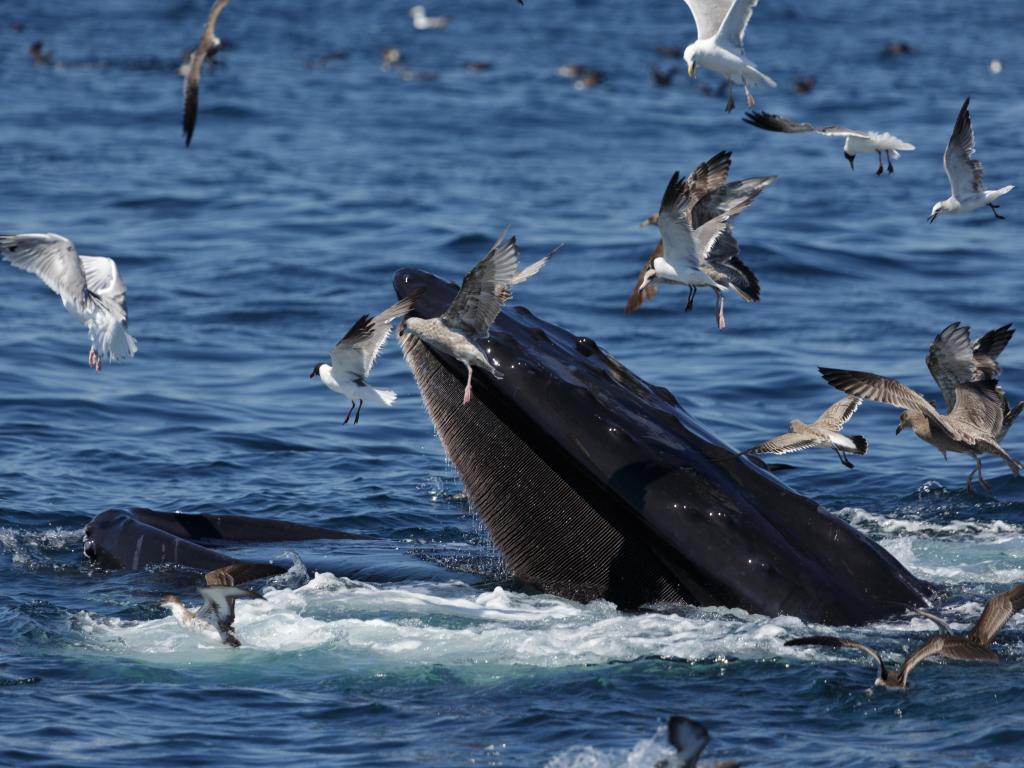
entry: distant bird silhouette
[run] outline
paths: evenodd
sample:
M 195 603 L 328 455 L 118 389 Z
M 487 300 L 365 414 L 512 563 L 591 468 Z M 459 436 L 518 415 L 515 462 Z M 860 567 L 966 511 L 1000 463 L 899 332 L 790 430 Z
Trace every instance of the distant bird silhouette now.
M 203 65 L 212 52 L 220 48 L 223 42 L 215 33 L 217 21 L 230 0 L 215 0 L 204 25 L 200 40 L 192 56 L 184 86 L 183 130 L 186 147 L 190 146 L 196 123 L 198 110 L 200 77 Z

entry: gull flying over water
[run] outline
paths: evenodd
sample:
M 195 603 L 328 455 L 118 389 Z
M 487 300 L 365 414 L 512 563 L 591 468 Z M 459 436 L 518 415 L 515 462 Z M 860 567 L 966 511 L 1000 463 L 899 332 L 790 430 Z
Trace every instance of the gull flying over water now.
M 103 361 L 119 360 L 133 357 L 137 349 L 137 342 L 127 331 L 128 318 L 127 314 L 126 289 L 113 258 L 80 255 L 71 241 L 57 234 L 40 234 L 0 235 L 0 258 L 18 268 L 36 275 L 52 290 L 59 295 L 66 309 L 87 327 L 90 338 L 89 365 L 100 371 Z
M 819 446 L 833 448 L 842 464 L 852 469 L 853 465 L 846 456 L 847 452 L 862 455 L 866 453 L 868 446 L 867 440 L 861 435 L 847 436 L 840 434 L 843 427 L 854 414 L 862 402 L 860 398 L 852 396 L 846 396 L 827 408 L 815 421 L 808 425 L 796 419 L 790 422 L 790 431 L 747 450 L 747 454 L 787 454 Z
M 200 77 L 204 62 L 211 53 L 219 49 L 222 44 L 221 39 L 216 36 L 215 29 L 218 18 L 230 0 L 215 0 L 205 23 L 199 43 L 193 53 L 184 86 L 183 132 L 185 136 L 186 147 L 190 146 L 197 118 Z
M 447 354 L 463 363 L 467 372 L 467 380 L 464 392 L 463 405 L 469 404 L 471 398 L 473 365 L 481 368 L 498 380 L 504 377 L 480 347 L 480 342 L 487 339 L 490 327 L 504 305 L 511 297 L 512 287 L 534 276 L 547 262 L 553 252 L 521 270 L 517 269 L 519 253 L 515 237 L 505 240 L 506 230 L 483 258 L 464 278 L 461 288 L 449 307 L 439 318 L 406 318 L 399 332 L 407 332 L 437 351 Z
M 738 82 L 743 84 L 748 107 L 752 107 L 755 102 L 749 86 L 764 84 L 774 88 L 776 82 L 758 70 L 746 56 L 744 50 L 745 31 L 758 0 L 685 0 L 694 18 L 697 29 L 697 40 L 686 47 L 683 55 L 688 67 L 688 74 L 693 77 L 698 67 L 704 67 L 722 75 L 728 82 L 727 113 L 734 108 L 733 85 Z
M 351 406 L 342 424 L 347 424 L 358 402 L 354 423 L 358 424 L 364 400 L 390 407 L 398 396 L 394 391 L 375 388 L 367 384 L 366 380 L 379 353 L 391 333 L 391 321 L 407 313 L 414 303 L 417 296 L 409 296 L 373 317 L 365 314 L 357 320 L 345 335 L 331 350 L 331 363 L 317 362 L 309 378 L 319 377 L 328 388 L 351 399 Z
M 925 611 L 916 611 L 935 622 L 943 633 L 930 636 L 914 651 L 906 659 L 898 670 L 888 668 L 878 651 L 857 641 L 831 636 L 817 636 L 798 638 L 786 642 L 786 646 L 822 646 L 836 648 L 850 648 L 864 652 L 876 661 L 878 672 L 874 685 L 895 688 L 906 688 L 909 674 L 921 662 L 927 658 L 938 655 L 957 660 L 992 662 L 999 662 L 999 656 L 989 648 L 991 643 L 1012 616 L 1024 607 L 1024 584 L 1018 584 L 1010 589 L 991 598 L 987 603 L 976 623 L 965 637 L 953 634 L 948 624 L 940 618 Z
M 731 161 L 731 152 L 721 152 L 701 164 L 684 180 L 676 172 L 666 188 L 658 214 L 647 221 L 656 220 L 661 238 L 642 269 L 625 309 L 627 314 L 636 310 L 644 301 L 653 297 L 660 282 L 683 284 L 689 286 L 689 296 L 684 311 L 691 311 L 697 288 L 710 286 L 716 295 L 716 319 L 719 330 L 725 328 L 724 292 L 731 288 L 747 302 L 759 301 L 760 290 L 756 275 L 739 259 L 739 246 L 732 234 L 730 219 L 746 208 L 763 189 L 775 180 L 774 176 L 752 178 L 726 184 Z
M 908 151 L 915 150 L 914 146 L 886 132 L 857 131 L 836 125 L 817 127 L 805 122 L 798 123 L 781 116 L 764 112 L 747 112 L 743 120 L 753 126 L 769 131 L 788 133 L 815 133 L 826 136 L 844 137 L 843 153 L 853 170 L 856 155 L 874 152 L 878 154 L 879 163 L 876 175 L 883 174 L 882 153 L 885 153 L 889 175 L 894 173 L 893 160 L 900 158 L 899 150 Z
M 997 219 L 1006 218 L 997 212 L 996 200 L 1014 189 L 1014 185 L 1008 185 L 996 190 L 986 190 L 983 181 L 983 164 L 974 158 L 975 142 L 971 121 L 968 96 L 963 103 L 944 154 L 944 168 L 950 184 L 951 193 L 948 198 L 935 204 L 929 217 L 931 223 L 941 214 L 963 214 L 989 205 Z

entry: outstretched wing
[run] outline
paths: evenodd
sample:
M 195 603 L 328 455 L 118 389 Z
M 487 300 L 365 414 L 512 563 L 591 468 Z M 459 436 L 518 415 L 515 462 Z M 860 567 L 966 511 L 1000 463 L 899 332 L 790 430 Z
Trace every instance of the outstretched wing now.
M 18 268 L 36 275 L 67 304 L 83 312 L 89 304 L 90 297 L 85 273 L 74 245 L 70 240 L 54 233 L 39 234 L 32 233 L 17 235 L 0 235 L 0 258 Z
M 932 405 L 919 393 L 894 379 L 867 372 L 826 368 L 818 368 L 824 379 L 831 385 L 854 396 L 907 409 L 919 411 L 937 420 L 938 413 Z
M 668 724 L 668 739 L 671 746 L 675 748 L 682 768 L 694 768 L 700 756 L 710 739 L 709 734 L 705 726 L 698 722 L 682 716 L 670 716 Z
M 884 662 L 878 651 L 864 644 L 855 641 L 833 636 L 810 636 L 790 640 L 785 643 L 786 646 L 795 647 L 808 645 L 837 648 L 847 648 L 857 650 L 867 654 L 877 663 L 880 677 L 884 679 L 886 675 L 886 670 Z
M 744 122 L 764 130 L 788 133 L 800 133 L 813 132 L 828 136 L 870 138 L 868 133 L 853 130 L 837 125 L 818 127 L 806 122 L 797 122 L 776 114 L 764 112 L 746 112 Z
M 801 451 L 822 444 L 819 440 L 812 436 L 806 434 L 792 433 L 785 433 L 744 451 L 748 454 L 774 454 L 779 455 Z
M 983 168 L 981 162 L 974 159 L 975 144 L 969 109 L 969 96 L 963 103 L 944 154 L 944 168 L 949 179 L 952 195 L 961 199 L 973 193 L 983 191 Z
M 980 617 L 968 635 L 969 639 L 984 647 L 988 647 L 994 638 L 1013 615 L 1024 608 L 1024 584 L 1019 584 L 1006 591 L 995 596 L 988 601 Z
M 413 305 L 417 297 L 413 295 L 405 298 L 373 317 L 366 315 L 359 318 L 344 336 L 331 350 L 332 367 L 348 375 L 353 379 L 362 379 L 368 376 L 381 349 L 389 337 L 391 330 L 391 321 L 407 313 Z
M 743 50 L 745 33 L 754 9 L 759 0 L 734 0 L 718 31 L 720 37 L 738 49 Z
M 464 278 L 461 288 L 452 303 L 440 318 L 447 325 L 478 337 L 486 338 L 490 327 L 500 311 L 505 299 L 505 294 L 516 276 L 518 265 L 518 250 L 515 236 L 505 241 L 506 230 L 483 258 Z
M 832 431 L 840 431 L 858 409 L 862 402 L 860 397 L 848 395 L 830 406 L 819 416 L 813 424 Z
M 716 216 L 727 214 L 731 217 L 737 215 L 748 207 L 761 191 L 777 179 L 776 176 L 746 178 L 708 190 L 691 208 L 691 226 L 698 227 Z
M 939 332 L 930 346 L 926 359 L 927 366 L 943 395 L 947 412 L 951 412 L 955 406 L 956 398 L 955 387 L 960 384 L 972 381 L 975 366 L 969 328 L 955 321 Z
M 1001 431 L 1006 410 L 1005 395 L 995 380 L 990 379 L 959 384 L 955 387 L 955 404 L 949 415 L 953 419 L 968 423 L 995 437 Z
M 937 655 L 956 660 L 988 662 L 999 662 L 999 656 L 991 651 L 966 638 L 953 635 L 936 635 L 927 640 L 906 659 L 900 669 L 898 677 L 900 684 L 905 686 L 907 678 L 912 670 L 925 659 Z
M 684 0 L 693 15 L 697 30 L 697 39 L 706 39 L 716 35 L 733 4 L 733 0 Z
M 256 563 L 238 562 L 216 569 L 205 574 L 205 582 L 207 586 L 234 586 L 245 582 L 277 575 L 284 573 L 285 569 L 280 566 L 268 563 Z
M 625 307 L 625 314 L 630 314 L 640 307 L 642 303 L 654 297 L 657 292 L 657 283 L 651 282 L 640 291 L 640 287 L 643 283 L 645 274 L 652 268 L 655 259 L 663 255 L 664 251 L 663 241 L 659 239 L 640 272 L 636 282 Z
M 731 164 L 731 151 L 721 151 L 708 160 L 700 163 L 688 176 L 685 183 L 691 201 L 696 201 L 712 190 L 718 189 L 726 183 Z
M 205 586 L 198 589 L 205 602 L 216 615 L 218 626 L 225 631 L 230 629 L 235 619 L 235 601 L 239 599 L 265 599 L 262 595 L 236 586 Z
M 203 65 L 216 40 L 215 29 L 218 18 L 230 0 L 215 0 L 206 20 L 199 44 L 193 53 L 184 86 L 183 132 L 186 140 L 186 147 L 190 146 L 196 123 L 198 108 L 200 76 Z

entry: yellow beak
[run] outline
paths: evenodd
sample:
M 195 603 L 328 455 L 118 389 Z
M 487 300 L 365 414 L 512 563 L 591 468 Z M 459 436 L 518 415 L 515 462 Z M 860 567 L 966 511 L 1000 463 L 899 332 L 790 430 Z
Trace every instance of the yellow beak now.
M 691 78 L 695 76 L 694 75 L 696 69 L 696 65 L 693 61 L 688 64 L 688 74 Z

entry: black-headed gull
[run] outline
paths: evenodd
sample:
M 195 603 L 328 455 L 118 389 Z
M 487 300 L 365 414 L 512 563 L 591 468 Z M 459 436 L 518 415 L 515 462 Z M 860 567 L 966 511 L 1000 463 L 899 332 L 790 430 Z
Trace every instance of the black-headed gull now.
M 693 78 L 698 67 L 704 67 L 723 75 L 728 81 L 727 113 L 734 108 L 733 84 L 742 83 L 749 108 L 755 103 L 749 88 L 754 85 L 767 85 L 774 88 L 776 84 L 774 80 L 758 70 L 745 55 L 744 48 L 745 31 L 758 0 L 685 0 L 694 18 L 697 29 L 697 39 L 684 50 L 683 57 L 688 67 L 688 74 Z
M 935 203 L 928 220 L 932 222 L 941 214 L 963 214 L 988 205 L 998 220 L 1004 218 L 996 209 L 995 201 L 1015 188 L 1011 184 L 996 190 L 986 190 L 983 181 L 983 168 L 981 162 L 974 159 L 975 143 L 970 114 L 968 96 L 963 103 L 944 154 L 944 168 L 950 184 L 951 194 L 947 199 Z
M 106 257 L 79 255 L 71 241 L 54 233 L 34 234 L 0 235 L 0 258 L 18 268 L 37 275 L 48 287 L 60 296 L 66 309 L 87 327 L 91 341 L 89 364 L 99 372 L 103 362 L 131 358 L 137 351 L 137 341 L 127 331 L 128 320 L 125 288 L 114 260 Z
M 392 321 L 407 313 L 415 301 L 415 295 L 406 298 L 373 317 L 367 315 L 361 316 L 331 350 L 331 363 L 317 362 L 309 378 L 319 377 L 328 388 L 350 399 L 351 406 L 342 424 L 347 424 L 358 402 L 354 423 L 358 424 L 364 400 L 386 406 L 392 405 L 397 396 L 394 391 L 375 388 L 367 384 L 366 380 L 381 349 L 390 335 Z

